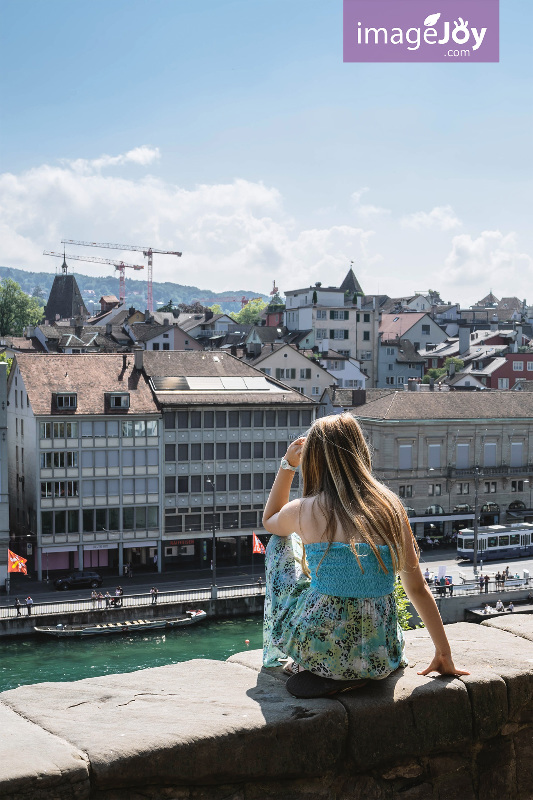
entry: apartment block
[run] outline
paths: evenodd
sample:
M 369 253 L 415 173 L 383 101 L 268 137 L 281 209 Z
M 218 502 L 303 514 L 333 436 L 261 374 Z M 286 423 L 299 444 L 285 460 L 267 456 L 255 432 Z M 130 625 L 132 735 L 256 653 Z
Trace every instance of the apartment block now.
M 124 563 L 146 563 L 151 554 L 160 550 L 162 490 L 161 475 L 161 414 L 143 373 L 136 365 L 133 354 L 112 354 L 52 355 L 18 354 L 13 362 L 8 383 L 8 428 L 10 519 L 12 550 L 28 558 L 30 570 L 36 570 L 39 580 L 55 570 L 112 567 L 121 575 Z
M 374 469 L 379 478 L 402 498 L 417 536 L 446 534 L 472 523 L 476 506 L 481 525 L 527 521 L 533 521 L 532 491 L 533 487 L 533 394 L 524 392 L 420 392 L 398 391 L 359 406 L 353 412 L 361 424 L 372 448 Z

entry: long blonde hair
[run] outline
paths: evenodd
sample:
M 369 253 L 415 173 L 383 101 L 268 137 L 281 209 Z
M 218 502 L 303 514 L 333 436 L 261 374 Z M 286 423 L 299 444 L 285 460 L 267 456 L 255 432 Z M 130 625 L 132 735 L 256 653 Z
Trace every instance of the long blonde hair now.
M 375 541 L 377 536 L 389 547 L 395 572 L 401 570 L 405 563 L 405 550 L 403 542 L 403 531 L 407 518 L 406 513 L 398 497 L 372 475 L 370 452 L 359 425 L 350 413 L 322 417 L 315 421 L 307 435 L 301 455 L 301 471 L 303 479 L 303 496 L 314 498 L 327 523 L 324 536 L 328 543 L 328 549 L 333 542 L 338 522 L 346 534 L 351 548 L 364 572 L 355 544 L 361 540 L 368 543 L 384 571 L 388 572 Z

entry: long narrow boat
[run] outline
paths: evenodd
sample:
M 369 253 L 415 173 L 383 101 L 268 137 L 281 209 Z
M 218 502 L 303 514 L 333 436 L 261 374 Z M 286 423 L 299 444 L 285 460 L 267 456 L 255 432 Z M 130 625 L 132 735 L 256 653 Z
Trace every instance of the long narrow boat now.
M 129 634 L 138 632 L 187 626 L 201 621 L 208 615 L 202 610 L 193 610 L 172 618 L 138 619 L 129 621 L 111 622 L 107 623 L 70 625 L 59 624 L 55 626 L 34 626 L 36 632 L 60 638 L 76 638 L 100 635 Z

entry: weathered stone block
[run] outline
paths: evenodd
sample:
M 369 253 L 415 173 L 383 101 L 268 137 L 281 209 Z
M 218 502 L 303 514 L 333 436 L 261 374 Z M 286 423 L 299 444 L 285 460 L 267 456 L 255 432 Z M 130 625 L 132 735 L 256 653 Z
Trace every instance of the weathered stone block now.
M 94 787 L 101 789 L 127 786 L 232 783 L 254 778 L 289 778 L 319 775 L 336 766 L 344 747 L 347 730 L 346 713 L 340 704 L 326 700 L 301 701 L 291 697 L 277 678 L 232 663 L 203 660 L 197 660 L 127 674 L 88 679 L 68 684 L 51 683 L 23 687 L 3 693 L 0 699 L 12 709 L 69 741 L 89 756 Z
M 513 737 L 514 750 L 516 767 L 517 797 L 520 800 L 531 800 L 533 797 L 533 730 L 529 727 L 524 729 Z
M 515 793 L 515 767 L 513 741 L 506 737 L 496 737 L 495 739 L 483 743 L 483 747 L 477 755 L 476 764 L 479 797 L 485 800 L 502 800 L 502 798 L 512 798 Z
M 10 708 L 0 703 L 0 729 L 3 733 L 0 737 L 0 797 L 26 797 L 30 800 L 54 798 L 88 798 L 90 789 L 88 762 L 83 753 L 74 746 L 25 719 Z
M 480 624 L 486 627 L 490 627 L 506 631 L 516 636 L 533 642 L 533 614 L 507 613 L 502 616 L 492 618 L 484 621 Z

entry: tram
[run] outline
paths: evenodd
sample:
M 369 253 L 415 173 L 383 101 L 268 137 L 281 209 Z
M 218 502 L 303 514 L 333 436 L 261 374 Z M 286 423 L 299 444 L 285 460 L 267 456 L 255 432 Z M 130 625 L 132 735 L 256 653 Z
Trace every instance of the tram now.
M 502 525 L 492 525 L 478 528 L 478 557 L 484 561 L 491 560 L 503 560 L 520 557 L 533 556 L 533 550 L 532 538 L 533 532 L 533 523 L 515 523 L 506 526 Z M 470 528 L 465 528 L 458 533 L 457 540 L 457 557 L 472 561 L 474 552 L 474 530 Z

